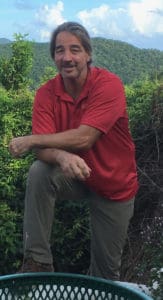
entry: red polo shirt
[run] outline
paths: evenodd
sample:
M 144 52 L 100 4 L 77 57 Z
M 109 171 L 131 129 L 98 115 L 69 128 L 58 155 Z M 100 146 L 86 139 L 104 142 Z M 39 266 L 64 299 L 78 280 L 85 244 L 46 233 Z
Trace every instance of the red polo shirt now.
M 96 128 L 103 132 L 103 134 L 89 151 L 81 152 L 79 154 L 86 162 L 90 167 L 92 171 L 90 177 L 86 180 L 86 184 L 97 193 L 109 199 L 122 201 L 131 199 L 136 194 L 138 187 L 135 157 L 135 149 L 128 126 L 128 118 L 126 110 L 126 103 L 123 85 L 118 77 L 114 74 L 104 69 L 92 67 L 88 74 L 86 82 L 79 97 L 75 100 L 64 91 L 64 87 L 62 77 L 58 75 L 39 88 L 35 97 L 32 122 L 33 126 L 33 134 L 42 134 L 60 132 L 69 129 L 76 128 L 82 124 L 88 125 Z

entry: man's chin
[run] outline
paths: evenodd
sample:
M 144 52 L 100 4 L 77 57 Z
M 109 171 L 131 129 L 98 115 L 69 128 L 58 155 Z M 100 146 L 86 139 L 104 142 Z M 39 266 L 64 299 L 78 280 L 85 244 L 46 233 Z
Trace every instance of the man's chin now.
M 66 79 L 66 78 L 68 79 L 71 78 L 69 79 L 73 78 L 72 79 L 74 78 L 74 80 L 77 76 L 78 75 L 73 72 L 61 72 L 62 77 Z

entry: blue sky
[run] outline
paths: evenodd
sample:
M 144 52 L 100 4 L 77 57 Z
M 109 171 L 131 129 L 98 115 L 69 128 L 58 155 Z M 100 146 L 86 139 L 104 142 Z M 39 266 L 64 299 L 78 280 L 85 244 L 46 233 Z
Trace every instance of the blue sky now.
M 163 0 L 90 0 L 15 0 L 0 0 L 0 38 L 4 37 L 12 40 L 14 33 L 29 34 L 29 39 L 40 42 L 45 42 L 49 41 L 52 30 L 58 25 L 65 21 L 77 21 L 86 27 L 91 37 L 102 37 L 111 39 L 124 41 L 140 48 L 153 48 L 163 50 Z

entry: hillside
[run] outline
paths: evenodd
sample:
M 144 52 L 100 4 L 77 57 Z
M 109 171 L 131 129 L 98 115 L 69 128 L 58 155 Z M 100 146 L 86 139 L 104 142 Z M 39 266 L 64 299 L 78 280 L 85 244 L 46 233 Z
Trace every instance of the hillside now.
M 156 76 L 158 72 L 163 71 L 163 51 L 152 49 L 140 49 L 129 44 L 123 42 L 104 39 L 96 38 L 92 41 L 94 52 L 94 61 L 96 65 L 104 67 L 119 75 L 125 83 L 131 83 L 136 79 L 140 79 L 143 75 L 143 77 L 147 75 L 152 75 Z
M 128 84 L 132 82 L 136 79 L 140 79 L 148 75 L 156 76 L 159 72 L 163 71 L 163 51 L 152 49 L 140 49 L 124 42 L 117 41 L 100 38 L 92 38 L 93 54 L 93 65 L 104 67 L 115 73 L 121 77 L 125 84 Z M 40 78 L 44 72 L 45 67 L 50 66 L 54 66 L 54 64 L 50 57 L 49 50 L 49 43 L 33 43 L 34 57 L 33 67 L 31 76 L 34 81 L 34 87 L 38 84 Z M 10 44 L 0 44 L 0 57 L 5 56 L 5 57 L 9 56 L 11 52 L 10 48 Z
M 8 44 L 12 42 L 8 39 L 4 38 L 0 38 L 0 44 Z

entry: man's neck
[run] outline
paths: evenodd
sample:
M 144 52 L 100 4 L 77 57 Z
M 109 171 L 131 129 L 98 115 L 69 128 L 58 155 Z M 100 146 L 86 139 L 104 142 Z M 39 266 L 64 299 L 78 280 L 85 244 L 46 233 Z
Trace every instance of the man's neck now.
M 82 78 L 78 79 L 71 78 L 67 79 L 63 79 L 63 83 L 64 83 L 65 90 L 73 99 L 77 99 L 79 96 L 82 90 L 87 78 L 87 73 L 86 76 Z
M 84 83 L 85 82 L 81 83 L 77 82 L 73 80 L 68 80 L 64 81 L 64 83 L 65 91 L 71 96 L 75 99 L 78 98 L 82 90 Z

